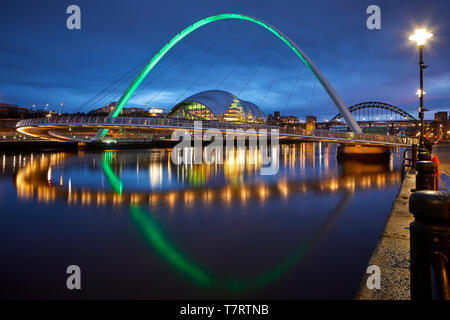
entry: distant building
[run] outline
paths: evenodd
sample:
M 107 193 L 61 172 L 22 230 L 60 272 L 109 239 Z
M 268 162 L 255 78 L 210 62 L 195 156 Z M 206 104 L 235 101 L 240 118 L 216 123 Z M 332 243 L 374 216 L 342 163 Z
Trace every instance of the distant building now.
M 281 116 L 279 111 L 275 111 L 273 115 L 269 114 L 267 118 L 267 124 L 270 125 L 275 125 L 280 126 L 281 129 L 287 130 L 287 132 L 295 133 L 299 133 L 299 130 L 303 130 L 299 120 L 298 117 L 292 116 L 293 115 L 287 116 Z
M 448 119 L 448 112 L 444 111 L 445 112 L 436 112 L 434 115 L 434 120 L 437 121 L 447 121 Z
M 447 110 L 442 112 L 436 112 L 434 116 L 434 121 L 425 121 L 425 134 L 430 138 L 438 140 L 450 140 L 450 119 L 448 118 L 448 114 Z
M 149 108 L 148 113 L 149 111 L 149 116 L 152 117 L 160 117 L 164 116 L 164 109 L 160 108 L 151 107 L 153 108 Z
M 0 103 L 0 118 L 2 118 L 21 119 L 24 115 L 28 113 L 28 109 L 24 108 L 20 108 L 18 105 L 10 104 L 6 104 Z
M 5 134 L 9 135 L 13 133 L 16 125 L 19 120 L 25 117 L 29 113 L 28 109 L 19 107 L 18 105 L 0 103 L 0 133 L 4 135 Z
M 111 102 L 109 105 L 101 107 L 97 109 L 93 110 L 87 113 L 90 114 L 101 115 L 106 114 L 106 115 L 108 114 L 116 107 L 117 103 L 118 102 Z
M 275 124 L 278 124 L 279 126 L 280 122 L 280 113 L 279 111 L 275 111 L 274 114 L 273 121 L 274 119 Z
M 317 120 L 315 116 L 307 116 L 306 119 L 306 134 L 311 134 L 316 128 L 317 124 Z
M 300 122 L 298 118 L 294 116 L 281 116 L 280 119 L 281 124 L 299 124 Z
M 275 111 L 273 115 L 271 114 L 268 115 L 267 120 L 267 124 L 275 125 L 292 124 L 299 124 L 300 122 L 298 118 L 299 117 L 291 116 L 281 116 L 279 111 Z
M 131 108 L 123 108 L 120 113 L 119 116 L 135 117 L 144 117 L 148 116 L 148 113 L 146 109 L 134 107 L 129 107 Z M 88 114 L 93 115 L 101 115 L 106 116 L 117 106 L 117 102 L 111 102 L 110 104 L 88 112 Z
M 123 108 L 120 113 L 119 115 L 121 116 L 136 117 L 144 117 L 148 116 L 148 111 L 142 108 L 132 107 L 129 108 Z

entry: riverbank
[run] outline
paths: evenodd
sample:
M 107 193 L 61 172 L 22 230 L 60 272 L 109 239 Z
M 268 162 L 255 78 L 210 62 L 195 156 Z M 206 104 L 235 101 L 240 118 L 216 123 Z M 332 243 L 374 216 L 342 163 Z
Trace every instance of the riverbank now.
M 363 275 L 358 291 L 355 297 L 356 300 L 410 300 L 410 236 L 409 225 L 413 221 L 413 217 L 409 210 L 409 197 L 411 193 L 411 189 L 415 188 L 415 173 L 409 172 L 403 181 L 382 235 L 368 265 L 378 265 L 381 270 L 381 289 L 369 290 L 366 285 L 368 274 Z M 433 151 L 440 160 L 440 189 L 447 190 L 450 185 L 450 142 L 444 142 L 434 146 Z
M 415 187 L 415 173 L 408 172 L 405 177 L 392 207 L 390 215 L 380 239 L 368 265 L 376 265 L 380 267 L 381 273 L 381 289 L 368 289 L 366 283 L 369 274 L 363 274 L 361 282 L 358 291 L 355 297 L 356 300 L 410 300 L 410 238 L 409 225 L 413 220 L 413 216 L 409 212 L 409 197 L 411 193 L 411 189 Z

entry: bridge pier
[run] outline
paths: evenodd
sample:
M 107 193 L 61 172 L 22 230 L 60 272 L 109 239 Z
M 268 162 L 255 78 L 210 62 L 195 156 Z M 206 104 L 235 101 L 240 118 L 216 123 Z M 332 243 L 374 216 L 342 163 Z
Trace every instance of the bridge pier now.
M 389 158 L 391 151 L 391 147 L 381 146 L 373 146 L 353 144 L 354 145 L 346 144 L 339 144 L 337 152 L 337 159 L 382 159 L 384 160 Z

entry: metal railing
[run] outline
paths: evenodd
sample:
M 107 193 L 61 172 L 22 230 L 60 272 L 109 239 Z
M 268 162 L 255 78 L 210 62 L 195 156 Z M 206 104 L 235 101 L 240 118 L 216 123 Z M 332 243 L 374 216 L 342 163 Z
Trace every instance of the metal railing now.
M 96 125 L 106 125 L 117 126 L 124 125 L 145 126 L 191 128 L 194 128 L 194 124 L 195 120 L 168 118 L 143 118 L 119 117 L 112 120 L 107 117 L 74 116 L 51 116 L 53 117 L 27 119 L 21 120 L 16 124 L 16 128 L 31 126 L 48 125 L 58 125 L 62 124 L 71 125 L 87 125 L 91 124 Z M 202 128 L 210 129 L 242 129 L 246 130 L 251 129 L 279 129 L 279 127 L 270 125 L 255 123 L 247 123 L 225 122 L 210 120 L 202 120 Z
M 322 130 L 315 130 L 309 135 L 303 134 L 303 129 L 294 131 L 281 128 L 278 126 L 255 123 L 222 122 L 213 120 L 202 120 L 202 129 L 234 130 L 238 129 L 245 130 L 267 130 L 268 134 L 273 129 L 278 129 L 280 133 L 287 136 L 306 137 L 318 137 L 333 140 L 349 140 L 362 143 L 373 142 L 390 144 L 395 145 L 411 145 L 417 142 L 417 138 L 392 136 L 376 134 L 364 133 L 343 132 Z M 113 119 L 107 117 L 91 116 L 51 116 L 51 117 L 27 119 L 21 120 L 16 124 L 16 128 L 32 126 L 51 125 L 85 125 L 108 126 L 112 127 L 126 125 L 137 127 L 150 127 L 169 128 L 194 129 L 194 124 L 195 120 L 168 118 L 143 118 L 121 117 Z
M 411 145 L 418 142 L 418 138 L 382 135 L 378 134 L 362 133 L 344 132 L 321 130 L 315 130 L 309 135 L 317 137 L 322 137 L 334 139 L 341 139 L 359 141 L 366 141 L 383 142 L 391 144 Z

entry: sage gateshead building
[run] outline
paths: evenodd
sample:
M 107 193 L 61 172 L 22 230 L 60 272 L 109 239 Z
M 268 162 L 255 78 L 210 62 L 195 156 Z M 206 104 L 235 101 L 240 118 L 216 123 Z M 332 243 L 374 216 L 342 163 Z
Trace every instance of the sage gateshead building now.
M 262 112 L 258 106 L 250 102 L 239 99 L 234 95 L 228 92 L 219 90 L 208 90 L 193 95 L 176 104 L 168 113 L 167 118 L 189 119 L 200 120 L 211 120 L 235 122 L 248 123 L 265 123 L 266 119 L 266 115 Z

